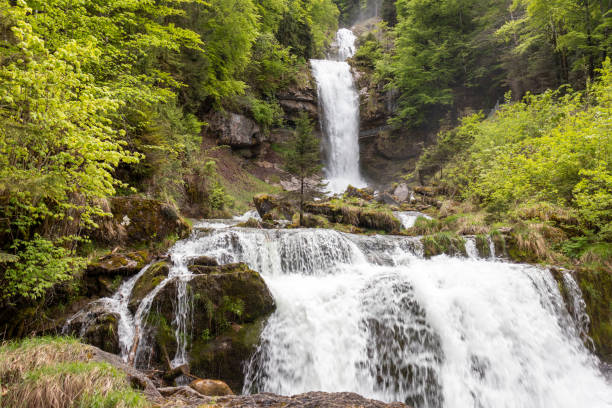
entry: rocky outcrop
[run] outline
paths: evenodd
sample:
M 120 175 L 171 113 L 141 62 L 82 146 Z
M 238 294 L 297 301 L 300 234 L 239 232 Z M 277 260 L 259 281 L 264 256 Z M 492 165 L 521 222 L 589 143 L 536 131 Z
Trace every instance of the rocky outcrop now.
M 286 121 L 290 122 L 294 122 L 301 113 L 306 112 L 315 124 L 318 122 L 318 105 L 317 88 L 316 83 L 312 75 L 309 67 L 301 74 L 306 78 L 301 85 L 294 84 L 279 91 L 276 96 L 279 103 L 285 114 Z
M 217 266 L 193 264 L 189 268 L 195 274 L 186 285 L 192 317 L 189 322 L 188 337 L 191 373 L 201 378 L 216 378 L 226 382 L 233 389 L 238 390 L 242 389 L 243 376 L 240 367 L 250 358 L 256 347 L 266 318 L 271 314 L 275 307 L 274 301 L 264 281 L 258 273 L 249 269 L 245 264 L 233 264 Z M 173 330 L 169 330 L 176 308 L 178 283 L 180 278 L 175 278 L 167 283 L 157 295 L 153 302 L 149 319 L 154 343 L 152 354 L 153 360 L 159 368 L 166 370 L 165 355 L 173 355 L 178 345 Z
M 394 232 L 399 232 L 401 227 L 401 223 L 391 212 L 381 209 L 377 209 L 339 204 L 331 202 L 324 202 L 320 203 L 307 203 L 305 206 L 305 211 L 312 214 L 325 216 L 330 222 L 335 223 L 352 225 L 358 227 L 377 231 Z
M 143 268 L 150 258 L 150 254 L 145 250 L 122 253 L 112 253 L 104 256 L 92 262 L 87 266 L 86 271 L 87 275 L 94 276 L 100 275 L 111 276 L 121 275 L 128 276 L 136 273 Z
M 107 211 L 113 215 L 111 219 L 105 218 L 100 221 L 100 228 L 92 232 L 92 238 L 99 243 L 115 246 L 119 245 L 134 246 L 140 244 L 160 243 L 169 237 L 183 238 L 189 235 L 191 228 L 173 207 L 160 201 L 136 196 L 122 196 L 118 197 L 111 197 L 108 201 Z
M 291 220 L 293 216 L 294 211 L 290 203 L 280 198 L 279 196 L 266 194 L 260 194 L 253 197 L 254 204 L 260 216 L 264 220 L 269 220 L 282 219 Z
M 94 302 L 89 304 L 82 310 L 69 320 L 64 328 L 63 333 L 68 335 L 72 335 L 80 338 L 83 342 L 97 347 L 107 352 L 116 354 L 120 353 L 118 337 L 118 322 L 119 316 L 115 313 L 110 312 L 102 303 Z
M 264 141 L 264 135 L 257 123 L 243 115 L 230 112 L 215 111 L 208 119 L 208 131 L 210 135 L 215 136 L 220 145 L 228 145 L 234 148 L 252 147 Z
M 144 298 L 168 276 L 170 264 L 166 261 L 159 261 L 148 268 L 137 280 L 134 285 L 128 305 L 129 310 L 133 313 L 135 313 L 139 305 Z
M 322 407 L 331 408 L 410 408 L 406 405 L 398 402 L 390 403 L 384 403 L 379 401 L 367 399 L 355 393 L 341 392 L 337 393 L 315 392 L 301 394 L 292 396 L 282 396 L 269 393 L 265 393 L 246 396 L 220 397 L 214 400 L 216 406 L 221 407 L 246 408 L 258 407 L 281 408 L 287 407 L 304 408 L 318 408 Z
M 82 281 L 83 295 L 93 298 L 111 296 L 117 289 L 122 280 L 126 277 L 134 274 L 141 270 L 152 258 L 151 253 L 145 250 L 140 251 L 118 252 L 109 254 L 91 262 L 86 269 Z

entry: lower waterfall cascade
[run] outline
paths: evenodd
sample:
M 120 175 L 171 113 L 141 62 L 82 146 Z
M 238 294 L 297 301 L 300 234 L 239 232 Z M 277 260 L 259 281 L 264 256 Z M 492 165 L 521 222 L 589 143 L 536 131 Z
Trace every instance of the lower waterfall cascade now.
M 170 252 L 174 264 L 167 279 L 154 289 L 142 302 L 134 316 L 120 316 L 132 330 L 120 330 L 122 349 L 129 350 L 129 342 L 140 335 L 136 367 L 147 367 L 147 343 L 144 317 L 156 293 L 174 276 L 188 282 L 190 274 L 185 266 L 189 259 L 204 255 L 215 258 L 219 263 L 244 262 L 262 275 L 277 303 L 277 309 L 267 321 L 256 352 L 244 368 L 245 382 L 243 393 L 267 392 L 290 395 L 311 391 L 351 391 L 367 397 L 387 401 L 403 401 L 416 408 L 443 407 L 509 407 L 612 407 L 612 387 L 598 369 L 598 361 L 581 340 L 589 323 L 579 288 L 568 271 L 562 277 L 570 289 L 570 308 L 566 307 L 556 281 L 548 269 L 480 257 L 477 250 L 468 250 L 468 257 L 439 256 L 425 260 L 419 237 L 353 235 L 325 229 L 290 229 L 268 230 L 233 227 L 234 222 L 209 221 L 196 226 L 190 238 L 177 242 Z M 188 294 L 178 284 L 173 327 L 178 339 L 185 339 L 190 314 Z M 176 366 L 189 361 L 188 341 L 182 341 L 172 362 Z M 127 290 L 132 277 L 117 292 L 128 298 Z M 468 237 L 465 245 L 472 248 L 473 238 Z

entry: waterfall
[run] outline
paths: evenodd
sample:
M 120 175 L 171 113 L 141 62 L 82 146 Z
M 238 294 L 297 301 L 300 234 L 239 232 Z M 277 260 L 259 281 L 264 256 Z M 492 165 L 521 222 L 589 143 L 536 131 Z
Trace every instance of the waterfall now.
M 185 266 L 191 258 L 203 255 L 214 257 L 221 263 L 244 262 L 261 273 L 276 301 L 277 309 L 267 321 L 256 352 L 244 367 L 245 379 L 244 393 L 267 392 L 289 395 L 311 391 L 353 391 L 366 397 L 387 401 L 403 401 L 417 408 L 570 408 L 579 407 L 602 408 L 612 406 L 612 388 L 599 371 L 597 358 L 584 345 L 589 322 L 580 290 L 570 273 L 561 274 L 567 292 L 565 301 L 549 269 L 479 257 L 474 238 L 466 238 L 467 257 L 439 256 L 425 260 L 420 237 L 354 235 L 326 229 L 288 229 L 268 230 L 232 227 L 229 223 L 207 222 L 197 225 L 190 239 L 179 241 L 170 251 L 173 262 L 169 277 L 143 300 L 131 322 L 144 333 L 143 322 L 156 294 L 173 276 L 188 281 L 191 277 Z M 174 365 L 189 361 L 187 325 L 192 311 L 185 292 L 177 285 L 176 319 L 172 324 L 180 343 L 173 361 Z M 147 366 L 146 339 L 144 335 L 137 362 L 139 366 Z
M 359 167 L 359 97 L 353 79 L 349 64 L 344 61 L 355 53 L 355 37 L 349 29 L 340 29 L 337 33 L 334 44 L 335 58 L 324 60 L 311 60 L 312 71 L 317 83 L 318 96 L 321 113 L 321 127 L 325 136 L 324 151 L 326 159 L 324 171 L 328 182 L 328 189 L 334 193 L 343 192 L 349 184 L 358 187 L 364 187 L 366 183 L 361 175 Z

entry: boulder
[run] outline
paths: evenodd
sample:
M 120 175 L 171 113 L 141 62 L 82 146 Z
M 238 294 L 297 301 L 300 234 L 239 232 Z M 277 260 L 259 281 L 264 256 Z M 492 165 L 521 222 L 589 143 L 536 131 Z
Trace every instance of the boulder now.
M 325 216 L 330 222 L 351 225 L 366 229 L 383 231 L 391 233 L 400 231 L 401 223 L 391 212 L 380 209 L 373 209 L 371 208 L 337 204 L 331 202 L 315 203 L 310 202 L 305 204 L 305 211 L 312 214 Z
M 253 197 L 253 201 L 258 212 L 262 220 L 271 220 L 283 218 L 287 220 L 292 220 L 293 214 L 294 212 L 290 203 L 282 200 L 279 196 L 264 194 L 260 194 Z
M 205 256 L 199 256 L 195 258 L 194 258 L 189 261 L 189 265 L 202 266 L 218 266 L 218 264 L 217 260 L 211 257 Z
M 90 276 L 104 275 L 109 276 L 114 276 L 118 275 L 127 276 L 135 274 L 143 268 L 150 258 L 150 254 L 145 250 L 138 251 L 123 253 L 112 253 L 90 263 L 87 267 L 86 274 Z
M 129 310 L 133 313 L 135 313 L 141 301 L 168 276 L 170 264 L 166 261 L 159 261 L 148 268 L 137 280 L 134 285 L 128 305 Z
M 360 189 L 355 187 L 351 185 L 349 185 L 346 190 L 344 194 L 348 197 L 359 198 L 364 200 L 369 201 L 373 199 L 373 190 L 368 188 Z
M 383 192 L 376 197 L 376 201 L 387 205 L 399 206 L 398 202 L 392 195 L 387 192 Z
M 67 321 L 62 331 L 63 334 L 79 337 L 85 343 L 90 344 L 110 353 L 116 354 L 120 353 L 120 349 L 118 335 L 118 322 L 119 318 L 118 314 L 109 311 L 104 302 L 100 301 L 96 301 L 89 304 L 82 310 Z
M 92 232 L 92 238 L 96 241 L 104 244 L 133 246 L 140 244 L 148 244 L 161 242 L 170 237 L 186 238 L 192 229 L 173 207 L 160 201 L 136 196 L 122 196 L 109 198 L 109 211 L 113 216 L 112 220 L 104 220 L 100 224 L 100 228 Z
M 405 183 L 400 183 L 395 189 L 393 193 L 393 196 L 400 202 L 404 202 L 409 200 L 410 198 L 410 190 L 407 184 Z
M 189 384 L 189 386 L 201 394 L 207 396 L 219 396 L 234 395 L 234 394 L 228 385 L 224 382 L 219 380 L 201 379 L 196 379 Z
M 190 265 L 190 270 L 195 274 L 187 283 L 187 295 L 189 299 L 191 317 L 187 328 L 190 359 L 190 372 L 201 378 L 217 378 L 225 382 L 233 389 L 242 389 L 243 377 L 240 367 L 250 359 L 257 346 L 260 334 L 266 318 L 275 310 L 275 304 L 271 294 L 261 276 L 243 263 L 216 266 Z M 171 323 L 175 318 L 178 285 L 180 278 L 177 277 L 167 283 L 159 292 L 153 301 L 148 321 L 153 343 L 151 360 L 156 367 L 166 370 L 165 354 L 173 355 L 176 350 L 177 343 Z
M 229 112 L 216 111 L 209 119 L 209 132 L 215 135 L 220 145 L 228 145 L 234 148 L 238 148 L 251 147 L 256 145 L 263 141 L 263 134 L 257 124 L 252 120 L 243 115 Z

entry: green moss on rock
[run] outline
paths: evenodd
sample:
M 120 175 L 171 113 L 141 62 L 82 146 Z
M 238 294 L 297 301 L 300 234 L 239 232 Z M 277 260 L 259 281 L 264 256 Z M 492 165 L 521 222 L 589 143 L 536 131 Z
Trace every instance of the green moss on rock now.
M 423 236 L 421 239 L 423 245 L 425 258 L 429 258 L 433 256 L 444 254 L 451 255 L 460 255 L 467 256 L 465 245 L 465 240 L 461 237 L 449 232 L 441 232 L 436 234 Z
M 169 263 L 166 261 L 160 261 L 150 266 L 145 273 L 141 275 L 134 285 L 128 307 L 133 314 L 142 300 L 149 293 L 163 281 L 167 276 L 169 272 Z

